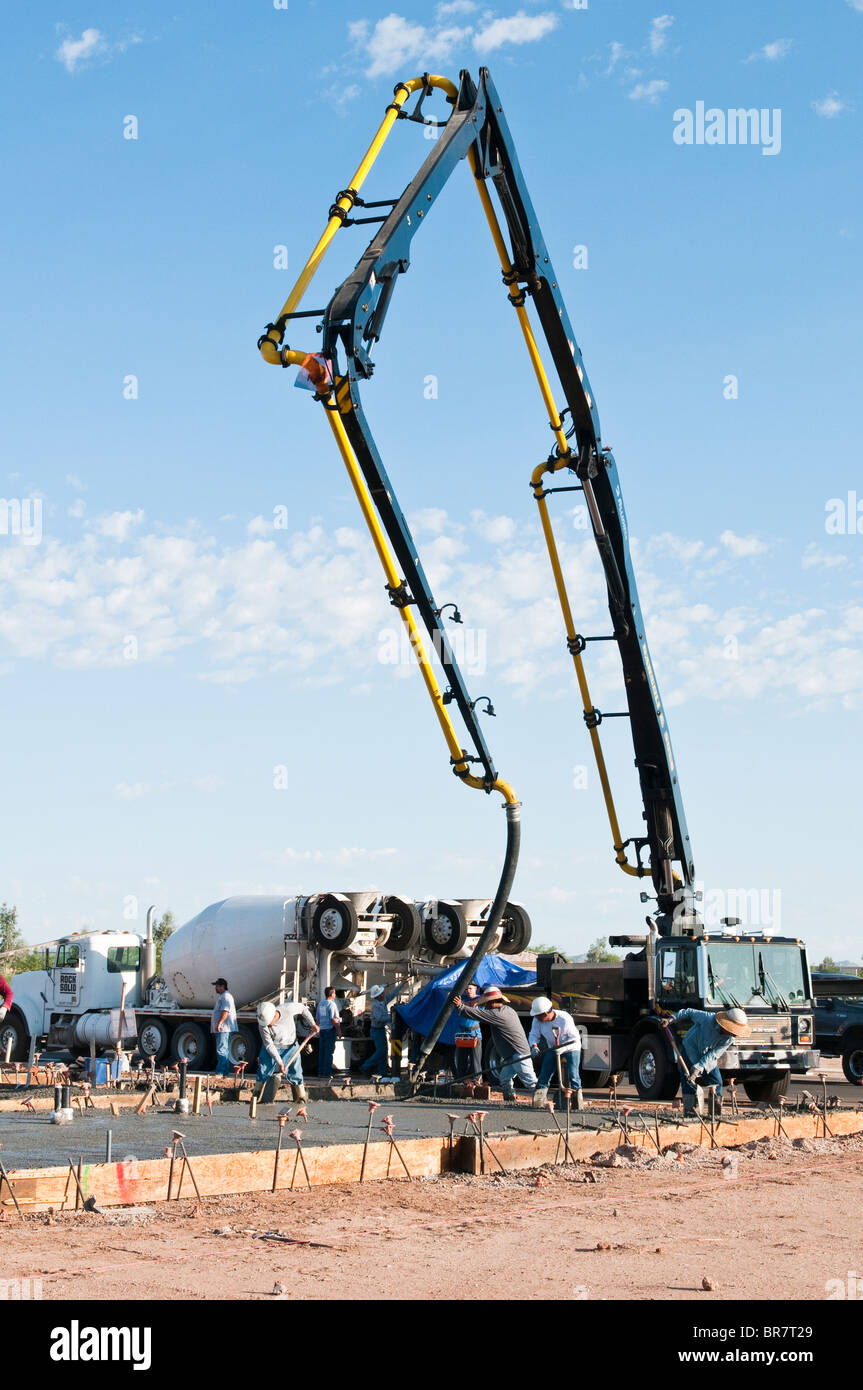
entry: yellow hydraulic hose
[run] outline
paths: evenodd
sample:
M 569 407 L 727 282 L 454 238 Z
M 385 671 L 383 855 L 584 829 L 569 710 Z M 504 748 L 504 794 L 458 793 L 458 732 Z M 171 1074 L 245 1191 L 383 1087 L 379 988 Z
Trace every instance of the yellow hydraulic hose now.
M 436 75 L 428 75 L 424 78 L 415 78 L 398 85 L 391 103 L 367 151 L 348 186 L 354 194 L 358 193 L 394 125 L 405 102 L 412 93 L 425 86 L 441 90 L 454 100 L 458 90 L 449 79 Z M 280 319 L 295 312 L 327 249 L 344 221 L 338 214 L 333 213 L 290 293 L 279 315 Z M 282 334 L 273 326 L 261 340 L 260 351 L 264 360 L 273 365 L 282 365 L 282 357 L 279 350 Z M 353 205 L 353 199 L 343 194 L 334 205 L 347 214 Z
M 572 456 L 526 309 L 519 301 L 521 294 L 512 277 L 513 269 L 493 205 L 485 182 L 479 175 L 475 151 L 471 148 L 469 155 L 476 186 L 509 291 L 509 296 L 514 305 L 540 391 L 561 457 L 553 462 L 540 464 L 531 474 L 531 485 L 538 505 L 541 523 L 555 582 L 585 714 L 592 713 L 593 707 L 581 654 L 575 650 L 576 630 L 550 517 L 542 486 L 543 475 L 570 466 Z M 634 876 L 642 876 L 645 871 L 629 862 L 621 842 L 621 834 L 598 729 L 592 726 L 589 732 L 614 844 L 616 862 L 624 872 Z

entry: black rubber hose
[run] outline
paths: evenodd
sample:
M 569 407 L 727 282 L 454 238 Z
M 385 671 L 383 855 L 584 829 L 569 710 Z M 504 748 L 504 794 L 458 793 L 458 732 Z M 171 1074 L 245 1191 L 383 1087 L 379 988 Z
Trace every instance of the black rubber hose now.
M 472 981 L 481 962 L 488 950 L 500 924 L 512 887 L 518 860 L 520 841 L 520 803 L 506 803 L 505 809 L 507 820 L 507 841 L 504 862 L 497 890 L 490 912 L 488 921 L 471 955 L 450 991 L 432 1028 L 424 1039 L 421 1051 L 411 1078 L 414 1083 L 435 1046 L 454 1009 L 454 1001 Z

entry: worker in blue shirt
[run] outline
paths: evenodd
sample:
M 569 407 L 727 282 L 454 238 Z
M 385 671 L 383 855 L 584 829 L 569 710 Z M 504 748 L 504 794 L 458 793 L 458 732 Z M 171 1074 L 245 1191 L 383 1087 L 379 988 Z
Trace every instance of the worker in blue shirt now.
M 703 1087 L 715 1087 L 717 1113 L 721 1113 L 722 1081 L 718 1063 L 731 1044 L 731 1037 L 747 1037 L 751 1031 L 745 1012 L 740 1007 L 712 1012 L 685 1008 L 673 1014 L 670 1021 L 676 1023 L 690 1021 L 691 1025 L 681 1040 L 680 1049 L 690 1074 L 688 1078 L 679 1063 L 685 1113 L 694 1113 L 696 1108 L 696 1084 Z
M 368 993 L 372 1002 L 371 1009 L 371 1039 L 374 1045 L 374 1049 L 371 1055 L 360 1067 L 360 1071 L 389 1076 L 388 1031 L 390 1023 L 390 1015 L 389 1006 L 401 991 L 401 984 L 397 984 L 387 993 L 382 985 L 375 985 Z

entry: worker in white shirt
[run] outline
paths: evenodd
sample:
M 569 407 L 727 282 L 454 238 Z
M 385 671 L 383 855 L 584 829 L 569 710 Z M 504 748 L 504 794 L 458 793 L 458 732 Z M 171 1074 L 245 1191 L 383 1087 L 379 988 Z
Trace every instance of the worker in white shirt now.
M 552 1000 L 542 995 L 532 1000 L 531 1011 L 532 1022 L 529 1039 L 532 1054 L 539 1057 L 541 1039 L 547 1046 L 542 1056 L 537 1086 L 538 1099 L 544 1100 L 550 1081 L 557 1073 L 559 1059 L 564 1087 L 580 1092 L 581 1088 L 580 1067 L 581 1037 L 572 1017 L 568 1012 L 555 1008 Z
M 333 1059 L 336 1042 L 341 1036 L 340 1014 L 336 1001 L 336 991 L 334 987 L 326 987 L 323 999 L 319 1001 L 316 1011 L 316 1021 L 320 1030 L 318 1068 L 318 1077 L 329 1078 L 333 1075 Z

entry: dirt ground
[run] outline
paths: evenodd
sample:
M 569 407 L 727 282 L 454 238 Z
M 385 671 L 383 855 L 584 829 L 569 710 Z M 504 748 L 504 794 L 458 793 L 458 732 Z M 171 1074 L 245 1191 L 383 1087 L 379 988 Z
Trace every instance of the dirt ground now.
M 504 1177 L 449 1175 L 432 1179 L 335 1187 L 302 1192 L 208 1199 L 201 1210 L 184 1200 L 176 1210 L 159 1207 L 29 1216 L 22 1227 L 13 1213 L 2 1229 L 2 1279 L 40 1279 L 43 1299 L 398 1299 L 698 1299 L 825 1299 L 827 1281 L 863 1269 L 859 1221 L 863 1135 L 839 1140 L 762 1140 L 738 1150 L 668 1150 L 663 1156 L 626 1148 L 595 1162 Z M 268 1231 L 290 1237 L 296 1244 L 262 1238 Z

